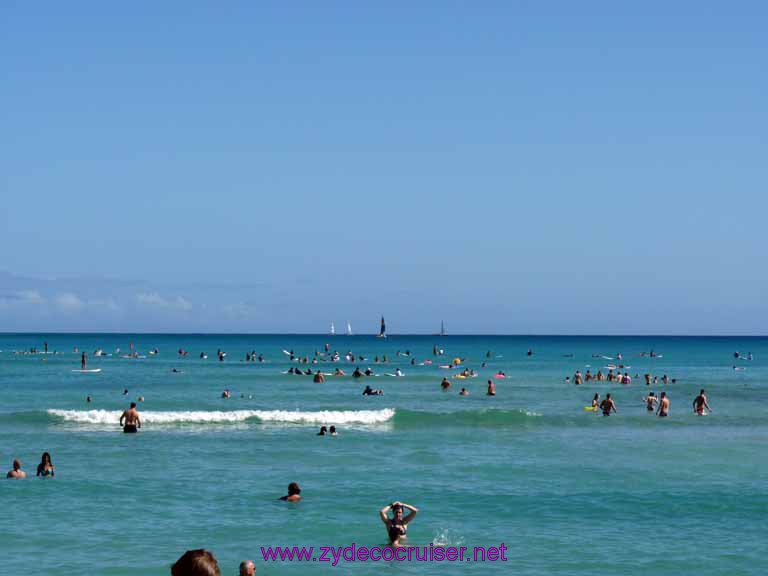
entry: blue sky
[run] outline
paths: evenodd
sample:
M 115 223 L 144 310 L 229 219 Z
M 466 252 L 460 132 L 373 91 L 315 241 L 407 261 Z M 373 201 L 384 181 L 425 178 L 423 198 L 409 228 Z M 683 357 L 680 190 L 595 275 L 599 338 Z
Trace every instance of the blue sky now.
M 383 312 L 392 332 L 433 333 L 443 318 L 451 333 L 764 333 L 768 319 L 765 227 L 768 145 L 767 4 L 760 2 L 283 2 L 201 3 L 161 2 L 0 3 L 0 331 L 49 330 L 325 332 L 330 321 L 373 332 Z

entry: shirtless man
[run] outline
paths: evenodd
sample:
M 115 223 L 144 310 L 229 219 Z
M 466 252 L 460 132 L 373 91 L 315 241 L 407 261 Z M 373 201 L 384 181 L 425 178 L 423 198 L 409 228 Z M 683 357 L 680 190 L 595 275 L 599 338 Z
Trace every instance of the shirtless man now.
M 606 395 L 604 400 L 600 403 L 600 407 L 604 416 L 609 416 L 612 411 L 617 414 L 618 413 L 614 402 L 611 397 L 610 393 Z
M 712 410 L 708 403 L 705 393 L 704 389 L 701 389 L 699 395 L 694 399 L 693 404 L 693 408 L 694 412 L 698 415 L 706 415 L 707 411 L 711 413 Z
M 131 401 L 130 408 L 122 413 L 119 423 L 123 428 L 124 433 L 136 433 L 141 426 L 140 416 L 136 408 L 136 403 Z
M 11 479 L 22 479 L 26 478 L 26 474 L 21 468 L 21 461 L 16 458 L 13 462 L 13 469 L 7 473 L 6 478 Z
M 667 417 L 669 412 L 670 402 L 667 397 L 666 392 L 662 392 L 660 398 L 659 406 L 656 414 L 660 417 Z

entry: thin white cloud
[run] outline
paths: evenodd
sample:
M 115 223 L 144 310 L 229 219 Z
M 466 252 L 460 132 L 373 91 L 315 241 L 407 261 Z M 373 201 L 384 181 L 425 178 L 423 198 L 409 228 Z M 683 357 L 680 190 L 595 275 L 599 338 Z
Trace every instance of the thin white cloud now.
M 140 305 L 171 310 L 188 311 L 192 309 L 192 305 L 190 301 L 180 296 L 170 299 L 166 299 L 156 292 L 141 292 L 136 295 L 136 300 Z
M 24 290 L 16 292 L 16 301 L 21 304 L 28 305 L 40 305 L 45 304 L 46 301 L 37 290 Z
M 242 302 L 238 303 L 225 305 L 222 309 L 226 316 L 231 319 L 249 319 L 254 317 L 258 311 L 256 307 Z
M 0 297 L 0 308 L 5 309 L 10 309 L 25 306 L 41 306 L 46 303 L 46 299 L 36 290 L 20 290 Z
M 82 310 L 85 304 L 75 293 L 61 293 L 56 297 L 55 302 L 58 309 L 63 312 L 68 313 L 78 312 Z

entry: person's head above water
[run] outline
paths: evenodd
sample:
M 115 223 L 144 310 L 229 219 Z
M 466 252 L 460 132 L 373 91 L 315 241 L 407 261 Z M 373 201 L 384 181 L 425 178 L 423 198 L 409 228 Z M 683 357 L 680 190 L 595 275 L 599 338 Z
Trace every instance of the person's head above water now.
M 136 408 L 137 404 L 135 402 L 131 402 L 130 404 L 130 408 Z
M 172 576 L 220 576 L 221 572 L 217 562 L 212 553 L 204 549 L 188 550 L 176 561 L 171 568 L 171 572 Z
M 239 572 L 240 576 L 254 576 L 256 573 L 255 563 L 251 560 L 245 560 L 240 563 Z

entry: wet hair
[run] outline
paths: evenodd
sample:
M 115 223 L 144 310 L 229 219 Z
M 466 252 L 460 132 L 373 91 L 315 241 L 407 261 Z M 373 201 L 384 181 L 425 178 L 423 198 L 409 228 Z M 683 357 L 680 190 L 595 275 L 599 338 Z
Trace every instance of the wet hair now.
M 18 459 L 14 459 L 12 465 L 14 470 L 20 469 L 21 467 L 21 461 Z
M 702 388 L 700 391 L 700 395 L 701 394 L 703 395 L 705 392 L 704 388 L 703 390 Z
M 401 511 L 402 513 L 403 507 L 400 505 L 392 505 L 391 509 L 392 509 L 393 514 L 397 512 L 397 511 Z
M 293 482 L 288 485 L 288 495 L 290 496 L 294 495 L 298 495 L 302 492 L 297 482 Z
M 48 452 L 44 452 L 41 457 L 41 465 L 43 465 L 47 462 L 48 464 L 52 465 L 52 463 L 50 455 Z
M 130 404 L 130 408 L 136 408 L 136 406 L 137 406 L 135 402 L 131 402 Z
M 336 430 L 335 426 L 331 425 L 333 426 L 330 426 L 330 433 L 332 433 L 332 434 L 336 432 Z
M 218 564 L 212 553 L 204 549 L 187 550 L 171 567 L 171 572 L 172 576 L 220 576 L 221 572 Z

